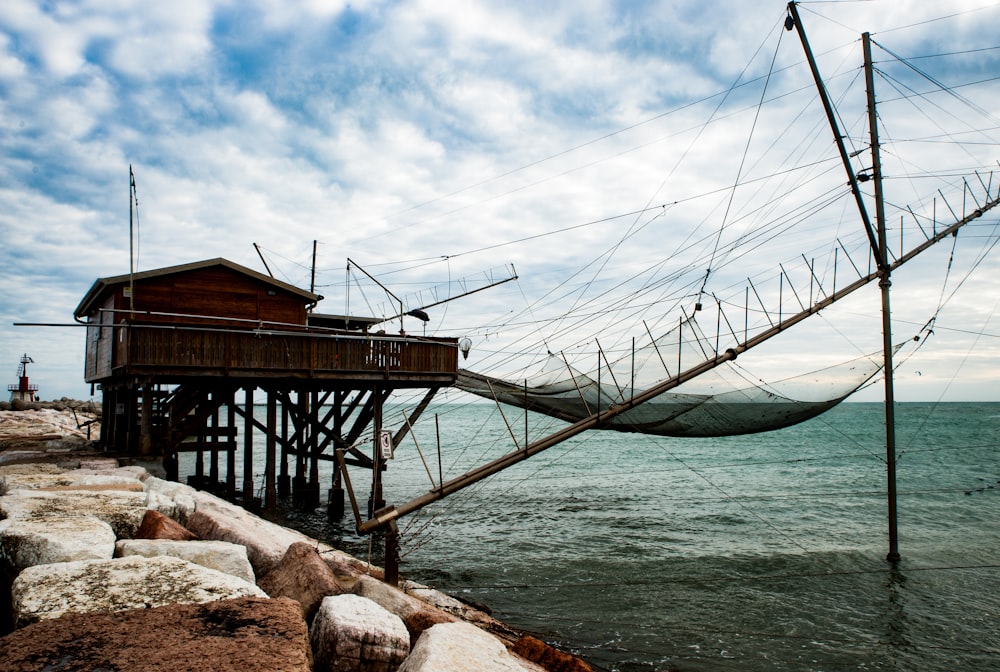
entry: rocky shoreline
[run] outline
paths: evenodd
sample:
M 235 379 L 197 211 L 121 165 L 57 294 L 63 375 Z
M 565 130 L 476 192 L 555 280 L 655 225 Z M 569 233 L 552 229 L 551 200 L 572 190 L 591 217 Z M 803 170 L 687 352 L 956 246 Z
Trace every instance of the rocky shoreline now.
M 431 588 L 404 580 L 399 588 L 383 583 L 380 569 L 293 530 L 274 524 L 222 499 L 182 484 L 163 480 L 144 466 L 105 456 L 92 450 L 87 431 L 96 436 L 93 420 L 83 409 L 0 411 L 0 671 L 74 670 L 295 670 L 477 671 L 492 670 L 590 670 L 584 662 L 512 629 L 487 614 Z

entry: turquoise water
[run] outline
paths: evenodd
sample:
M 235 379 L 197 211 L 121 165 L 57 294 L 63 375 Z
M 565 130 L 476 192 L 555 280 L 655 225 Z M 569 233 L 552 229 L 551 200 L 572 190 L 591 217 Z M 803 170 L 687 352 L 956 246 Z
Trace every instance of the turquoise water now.
M 887 564 L 886 481 L 882 406 L 850 402 L 802 425 L 767 434 L 711 439 L 673 439 L 596 431 L 567 442 L 403 520 L 403 575 L 489 607 L 495 616 L 582 656 L 597 668 L 624 672 L 658 670 L 911 670 L 1000 669 L 1000 403 L 898 404 L 897 409 L 899 564 Z M 524 427 L 521 411 L 506 411 L 506 424 L 492 405 L 444 405 L 428 412 L 416 432 L 424 461 L 411 439 L 402 444 L 384 479 L 386 499 L 397 504 L 429 489 L 427 471 L 439 478 L 434 413 L 442 435 L 441 467 L 446 479 L 472 464 L 501 455 Z M 370 545 L 352 534 L 353 523 L 336 526 L 315 515 L 289 515 L 288 522 L 365 557 Z M 533 436 L 561 423 L 531 417 L 528 432 Z M 354 471 L 364 496 L 368 487 L 359 469 Z

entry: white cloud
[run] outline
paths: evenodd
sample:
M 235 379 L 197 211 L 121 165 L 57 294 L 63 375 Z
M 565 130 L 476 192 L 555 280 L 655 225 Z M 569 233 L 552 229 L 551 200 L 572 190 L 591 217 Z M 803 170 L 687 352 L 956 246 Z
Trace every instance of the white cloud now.
M 724 92 L 763 43 L 742 82 L 767 73 L 785 3 L 551 3 L 545 6 L 447 2 L 175 3 L 151 6 L 97 1 L 51 5 L 14 0 L 0 8 L 0 166 L 4 260 L 19 260 L 11 269 L 45 261 L 46 316 L 68 316 L 94 277 L 122 273 L 128 265 L 127 169 L 134 164 L 140 194 L 140 263 L 143 269 L 219 256 L 260 268 L 252 243 L 261 244 L 281 277 L 306 284 L 312 240 L 320 241 L 319 278 L 334 312 L 343 306 L 345 257 L 388 274 L 386 262 L 451 257 L 388 276 L 403 292 L 514 261 L 522 280 L 435 311 L 433 326 L 475 335 L 479 363 L 499 362 L 511 352 L 546 344 L 586 352 L 597 332 L 606 347 L 676 318 L 676 307 L 693 302 L 723 221 L 722 246 L 775 220 L 780 206 L 807 202 L 844 181 L 794 33 L 783 33 L 767 107 L 757 116 L 762 80 L 733 91 L 717 111 Z M 808 30 L 856 148 L 866 145 L 862 90 L 857 79 L 860 28 L 906 55 L 945 51 L 946 34 L 972 49 L 991 46 L 988 11 L 960 14 L 982 3 L 966 2 L 944 11 L 924 3 L 801 6 Z M 913 104 L 879 81 L 893 202 L 930 209 L 934 189 L 923 175 L 992 162 L 991 134 L 969 134 L 964 152 L 953 152 Z M 839 237 L 855 256 L 866 242 L 847 194 L 812 216 L 817 226 L 776 229 L 730 257 L 717 257 L 710 291 L 739 294 L 751 276 L 762 290 L 778 292 L 775 262 L 815 255 L 827 284 L 832 276 L 829 240 Z M 929 289 L 915 292 L 902 275 L 898 282 L 900 319 L 921 322 L 936 306 L 943 261 L 939 254 L 919 277 Z M 951 85 L 985 79 L 998 69 L 993 52 L 920 61 Z M 846 310 L 840 351 L 851 355 L 869 341 L 875 327 Z M 955 322 L 987 323 L 987 306 L 958 297 Z M 990 124 L 952 99 L 939 97 L 921 107 L 946 106 L 977 129 Z M 958 90 L 989 111 L 1000 101 L 988 85 Z M 749 182 L 734 193 L 726 186 L 794 166 L 779 183 Z M 805 348 L 799 356 L 760 357 L 772 367 L 809 362 Z M 922 389 L 941 379 L 935 365 L 917 377 Z M 1 312 L 12 315 L 37 306 L 8 299 Z M 976 288 L 996 284 L 996 273 L 977 274 Z M 849 275 L 849 261 L 840 256 L 838 285 Z M 943 22 L 920 23 L 947 12 L 961 15 Z M 648 204 L 667 209 L 624 217 Z M 574 318 L 559 319 L 582 296 Z M 757 124 L 746 163 L 747 132 Z M 913 136 L 925 142 L 892 145 Z

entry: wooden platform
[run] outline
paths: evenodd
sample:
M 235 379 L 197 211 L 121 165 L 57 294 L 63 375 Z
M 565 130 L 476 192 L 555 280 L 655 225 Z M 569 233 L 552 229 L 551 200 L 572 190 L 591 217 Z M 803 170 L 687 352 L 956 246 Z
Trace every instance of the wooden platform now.
M 349 387 L 365 383 L 385 381 L 401 387 L 414 386 L 421 387 L 453 384 L 457 374 L 457 339 L 375 336 L 331 332 L 254 330 L 248 331 L 205 329 L 177 326 L 133 324 L 127 327 L 113 327 L 120 346 L 116 348 L 111 377 L 153 376 L 161 382 L 179 381 L 191 377 L 215 377 L 263 379 L 342 381 Z M 102 381 L 108 377 L 95 373 Z

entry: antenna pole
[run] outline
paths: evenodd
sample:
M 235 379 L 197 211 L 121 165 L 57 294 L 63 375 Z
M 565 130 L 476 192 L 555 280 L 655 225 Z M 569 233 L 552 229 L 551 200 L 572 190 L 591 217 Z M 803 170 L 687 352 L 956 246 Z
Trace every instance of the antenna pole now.
M 312 265 L 311 273 L 310 292 L 314 293 L 315 287 L 316 264 L 317 246 L 317 242 L 315 239 L 313 242 Z
M 270 269 L 258 244 L 254 241 L 253 245 L 258 254 L 258 255 L 262 262 L 270 277 L 274 278 L 274 276 Z
M 134 226 L 133 203 L 133 197 L 135 193 L 135 179 L 131 163 L 129 169 L 130 174 L 129 181 L 129 200 L 130 222 L 129 232 L 130 252 L 129 292 L 130 311 L 134 311 L 134 241 L 133 230 Z
M 884 365 L 883 364 L 885 417 L 887 484 L 888 534 L 889 548 L 886 561 L 894 563 L 899 561 L 897 525 L 896 460 L 895 447 L 893 362 L 890 300 L 891 268 L 888 262 L 888 256 L 881 166 L 870 35 L 866 31 L 862 36 L 872 157 L 878 239 L 879 286 L 881 291 L 881 303 Z
M 400 309 L 399 320 L 400 318 L 400 334 L 405 333 L 403 327 L 404 308 L 403 301 L 390 290 L 382 283 L 362 267 L 348 257 L 348 270 L 352 264 L 385 291 L 387 295 L 394 299 L 399 303 Z

